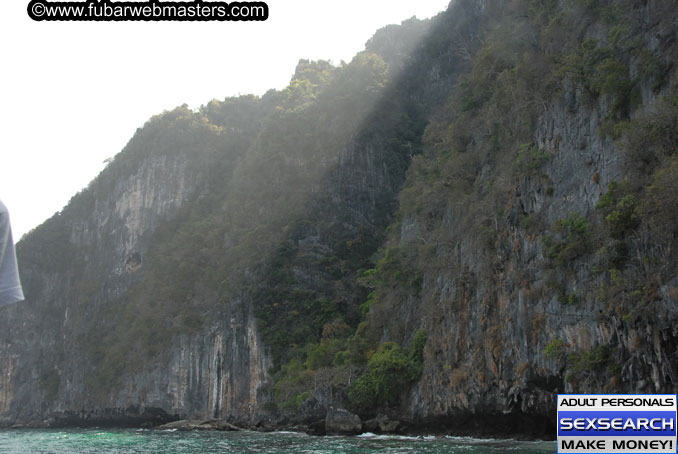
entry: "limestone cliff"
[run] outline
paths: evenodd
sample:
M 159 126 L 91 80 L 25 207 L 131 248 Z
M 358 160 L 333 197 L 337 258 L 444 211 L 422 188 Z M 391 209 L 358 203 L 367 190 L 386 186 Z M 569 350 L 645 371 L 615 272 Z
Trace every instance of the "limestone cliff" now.
M 380 33 L 389 35 L 347 64 L 337 68 L 326 62 L 301 61 L 289 87 L 260 97 L 248 96 L 210 102 L 195 113 L 184 106 L 150 119 L 98 177 L 60 212 L 29 234 L 17 245 L 27 302 L 4 310 L 0 325 L 5 337 L 0 349 L 2 381 L 1 424 L 138 424 L 177 418 L 230 418 L 249 423 L 269 414 L 261 408 L 271 401 L 271 368 L 287 357 L 290 345 L 314 338 L 323 324 L 338 316 L 354 317 L 361 295 L 353 279 L 356 269 L 374 253 L 395 206 L 395 198 L 422 123 L 409 118 L 420 108 L 400 93 L 387 101 L 381 99 L 409 57 L 407 52 L 426 31 L 429 23 L 414 19 Z M 310 308 L 310 319 L 294 323 L 302 307 Z M 378 109 L 381 103 L 391 110 L 385 117 Z M 314 303 L 323 306 L 316 317 Z
M 423 156 L 415 158 L 402 194 L 397 230 L 387 242 L 389 253 L 378 269 L 383 283 L 367 317 L 374 340 L 408 343 L 418 328 L 428 333 L 422 377 L 401 403 L 400 412 L 415 420 L 478 431 L 549 433 L 555 425 L 555 393 L 675 393 L 678 362 L 676 261 L 670 250 L 675 246 L 676 224 L 660 217 L 669 216 L 667 176 L 675 166 L 675 128 L 666 124 L 675 121 L 676 80 L 674 66 L 676 26 L 675 11 L 665 2 L 547 2 L 522 9 L 519 3 L 486 2 L 485 17 L 494 16 L 472 68 L 437 119 L 429 125 Z M 399 257 L 395 271 L 386 268 L 390 257 Z M 406 272 L 417 278 L 397 279 Z
M 556 392 L 676 392 L 678 355 L 676 247 L 678 82 L 674 65 L 678 56 L 676 11 L 671 1 L 547 1 L 459 0 L 431 21 L 412 20 L 380 30 L 348 65 L 301 61 L 285 90 L 211 102 L 194 112 L 183 106 L 151 119 L 102 173 L 66 207 L 20 242 L 18 251 L 27 302 L 0 311 L 0 424 L 138 424 L 177 418 L 236 419 L 241 422 L 319 425 L 330 408 L 348 408 L 367 418 L 385 414 L 401 426 L 471 432 L 552 434 Z
M 22 257 L 21 270 L 28 300 L 5 311 L 1 320 L 4 336 L 2 346 L 2 420 L 4 424 L 55 422 L 59 421 L 128 424 L 155 418 L 189 414 L 202 418 L 218 417 L 226 413 L 248 418 L 256 410 L 258 386 L 266 380 L 269 358 L 258 337 L 254 320 L 245 302 L 233 301 L 226 310 L 229 317 L 213 321 L 199 331 L 158 340 L 166 353 L 162 363 L 154 361 L 147 365 L 137 364 L 134 370 L 123 368 L 121 361 L 103 373 L 102 351 L 117 333 L 110 315 L 122 309 L 120 300 L 143 278 L 152 235 L 158 226 L 176 218 L 183 208 L 209 191 L 210 176 L 214 171 L 214 160 L 218 155 L 225 178 L 238 155 L 216 147 L 217 132 L 203 125 L 186 124 L 191 115 L 184 107 L 161 118 L 154 119 L 135 135 L 121 155 L 85 190 L 76 196 L 66 208 L 29 235 L 17 246 Z M 135 355 L 130 351 L 119 351 L 117 355 Z M 118 389 L 101 389 L 119 383 Z M 163 136 L 162 141 L 152 139 L 159 134 Z

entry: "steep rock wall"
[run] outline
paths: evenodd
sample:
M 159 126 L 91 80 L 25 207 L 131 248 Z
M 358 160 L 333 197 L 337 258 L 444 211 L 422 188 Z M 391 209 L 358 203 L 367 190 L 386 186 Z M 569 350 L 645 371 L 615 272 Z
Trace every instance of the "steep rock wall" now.
M 6 309 L 0 321 L 5 338 L 0 348 L 2 377 L 2 425 L 51 423 L 132 424 L 181 416 L 207 418 L 231 415 L 245 419 L 254 415 L 257 405 L 257 390 L 266 379 L 269 358 L 260 340 L 247 302 L 233 301 L 221 310 L 223 315 L 199 331 L 163 340 L 170 343 L 162 360 L 139 366 L 135 374 L 120 368 L 107 372 L 113 381 L 125 383 L 115 392 L 99 389 L 93 379 L 103 365 L 97 363 L 100 352 L 91 346 L 111 328 L 106 319 L 121 308 L 119 301 L 137 282 L 143 281 L 149 245 L 156 227 L 172 220 L 183 207 L 204 196 L 210 189 L 208 184 L 215 157 L 225 161 L 237 159 L 217 147 L 196 145 L 189 140 L 178 152 L 157 143 L 149 149 L 144 129 L 140 131 L 122 154 L 84 191 L 73 199 L 68 207 L 22 241 L 20 245 L 22 279 L 27 297 L 25 302 Z M 47 250 L 32 248 L 46 237 L 51 241 Z M 64 253 L 69 259 L 64 267 Z M 154 129 L 153 122 L 145 128 Z
M 560 65 L 556 87 L 521 93 L 519 82 L 510 85 L 511 102 L 503 105 L 501 87 L 513 63 L 502 62 L 507 50 L 493 40 L 503 32 L 501 18 L 475 63 L 476 67 L 456 89 L 459 102 L 452 101 L 449 116 L 433 119 L 422 159 L 415 163 L 401 196 L 399 230 L 386 245 L 402 257 L 399 272 L 420 277 L 421 287 L 383 272 L 385 283 L 367 318 L 375 341 L 394 341 L 406 346 L 420 327 L 428 334 L 422 378 L 394 413 L 425 425 L 464 428 L 472 431 L 549 434 L 555 424 L 555 399 L 558 392 L 676 393 L 677 353 L 675 262 L 668 251 L 676 234 L 653 238 L 649 212 L 638 202 L 623 231 L 599 204 L 622 184 L 631 204 L 645 196 L 650 181 L 630 142 L 638 140 L 638 149 L 658 148 L 648 136 L 630 140 L 634 128 L 663 109 L 660 104 L 675 97 L 675 76 L 667 69 L 660 82 L 642 73 L 636 53 L 616 51 L 607 40 L 611 35 L 604 19 L 562 2 L 551 4 L 561 17 L 581 17 L 585 22 L 567 38 L 576 42 L 573 61 L 561 56 L 573 51 L 565 48 L 553 65 Z M 655 61 L 667 61 L 674 52 L 675 20 L 667 19 L 669 4 L 647 2 L 642 5 L 629 3 L 613 11 L 624 17 L 636 45 L 658 53 Z M 585 45 L 604 53 L 617 67 L 616 77 L 627 80 L 626 91 L 606 92 L 587 79 L 578 80 L 567 65 L 586 54 Z M 481 101 L 474 101 L 477 80 L 487 76 L 488 67 L 502 73 Z M 516 14 L 508 4 L 485 5 L 485 14 Z M 517 108 L 522 103 L 539 106 L 534 110 Z M 542 73 L 539 80 L 548 85 L 548 73 Z M 524 124 L 512 125 L 512 118 L 522 119 Z M 540 64 L 539 50 L 531 64 Z M 512 71 L 530 74 L 518 65 Z M 615 199 L 619 211 L 624 204 Z

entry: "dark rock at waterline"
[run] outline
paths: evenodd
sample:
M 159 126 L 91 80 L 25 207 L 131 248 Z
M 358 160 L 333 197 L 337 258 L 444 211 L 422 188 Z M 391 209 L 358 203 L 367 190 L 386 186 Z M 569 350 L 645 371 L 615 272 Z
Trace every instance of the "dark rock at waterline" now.
M 556 424 L 553 418 L 540 417 L 539 415 L 531 415 L 518 412 L 518 413 L 500 415 L 488 413 L 482 413 L 470 416 L 462 413 L 445 417 L 427 418 L 411 422 L 398 428 L 398 433 L 407 433 L 413 435 L 422 435 L 434 433 L 458 436 L 491 437 L 523 439 L 555 439 L 556 429 Z
M 316 436 L 326 435 L 326 428 L 325 419 L 321 419 L 316 421 L 315 421 L 309 425 L 309 429 L 305 432 L 310 435 L 318 435 Z
M 236 426 L 237 425 L 245 427 L 261 432 L 270 432 L 274 431 L 279 430 L 279 428 L 285 426 L 285 420 L 283 419 L 274 420 L 269 418 L 261 418 L 248 425 L 246 421 L 236 422 Z
M 155 427 L 180 419 L 177 415 L 170 414 L 161 408 L 129 406 L 124 408 L 107 408 L 96 411 L 65 411 L 52 414 L 47 419 L 28 421 L 27 427 L 109 427 L 122 428 L 139 427 L 148 428 Z
M 362 423 L 359 417 L 345 409 L 330 407 L 328 410 L 325 420 L 325 430 L 327 434 L 344 435 L 352 435 L 362 433 Z
M 401 424 L 400 421 L 392 420 L 389 419 L 388 416 L 379 414 L 377 417 L 368 420 L 364 422 L 363 429 L 365 432 L 382 433 L 395 433 Z
M 229 423 L 224 421 L 218 421 L 217 420 L 216 425 L 217 430 L 226 431 L 237 431 L 244 430 L 238 426 Z
M 164 430 L 171 430 L 173 429 L 182 431 L 195 430 L 208 430 L 231 431 L 238 431 L 242 429 L 225 421 L 215 420 L 178 420 L 157 427 L 157 429 Z
M 300 405 L 298 412 L 299 415 L 303 415 L 303 419 L 309 424 L 314 421 L 325 418 L 328 406 L 333 402 L 328 396 L 323 395 L 323 393 L 319 392 L 320 399 L 314 396 L 308 398 Z

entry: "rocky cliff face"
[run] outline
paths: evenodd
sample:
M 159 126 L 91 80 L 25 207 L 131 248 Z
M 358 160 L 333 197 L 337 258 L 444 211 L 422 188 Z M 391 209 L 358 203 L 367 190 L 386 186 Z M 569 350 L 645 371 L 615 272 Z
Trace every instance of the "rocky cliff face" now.
M 461 100 L 450 102 L 450 116 L 429 125 L 431 135 L 421 160 L 414 163 L 401 197 L 399 230 L 387 244 L 404 258 L 399 270 L 418 274 L 421 286 L 402 282 L 382 287 L 367 319 L 381 339 L 407 344 L 417 329 L 424 328 L 428 334 L 422 378 L 399 409 L 414 420 L 465 428 L 471 431 L 548 433 L 555 424 L 555 397 L 557 392 L 675 393 L 678 352 L 676 324 L 676 262 L 664 248 L 675 242 L 675 226 L 659 234 L 648 218 L 659 215 L 644 208 L 657 167 L 637 172 L 632 141 L 662 156 L 674 153 L 647 138 L 632 138 L 642 123 L 658 121 L 657 112 L 673 117 L 661 105 L 668 98 L 675 100 L 675 78 L 669 70 L 676 24 L 665 17 L 667 5 L 659 3 L 627 4 L 601 12 L 612 5 L 601 4 L 597 12 L 554 1 L 544 23 L 554 29 L 540 31 L 538 15 L 531 24 L 521 23 L 511 6 L 492 5 L 510 16 L 516 30 L 536 27 L 541 36 L 533 41 L 533 56 L 515 59 L 506 53 L 515 43 L 503 47 L 494 40 L 503 35 L 501 19 L 486 38 L 489 42 L 479 53 Z M 563 45 L 553 63 L 559 76 L 552 88 L 531 87 L 532 93 L 521 92 L 520 84 L 508 72 L 529 78 L 525 65 L 543 65 L 543 54 L 553 36 L 575 42 L 573 49 Z M 664 68 L 661 82 L 642 72 L 639 52 L 624 48 L 623 39 L 632 39 Z M 487 77 L 487 70 L 494 70 L 494 86 L 478 106 L 471 106 L 475 78 Z M 613 45 L 608 22 L 597 14 L 615 14 L 627 36 Z M 607 91 L 586 78 L 600 75 L 627 80 L 627 85 Z M 619 73 L 609 74 L 600 66 L 614 61 Z M 503 104 L 503 84 L 509 84 L 510 104 Z M 569 23 L 574 37 L 556 31 Z M 626 202 L 620 201 L 619 185 L 626 186 Z M 578 65 L 579 79 L 571 75 L 569 64 Z M 524 125 L 512 125 L 510 117 L 523 119 Z M 548 85 L 548 74 L 541 73 L 538 78 Z M 584 25 L 574 26 L 574 17 L 584 20 Z M 383 270 L 384 281 L 393 274 Z
M 135 136 L 121 155 L 84 191 L 73 199 L 69 206 L 31 234 L 18 246 L 22 256 L 22 275 L 28 301 L 5 310 L 2 319 L 4 341 L 2 347 L 2 424 L 56 422 L 125 424 L 184 415 L 206 418 L 233 415 L 244 419 L 253 415 L 258 405 L 257 390 L 265 380 L 270 358 L 260 340 L 248 302 L 231 301 L 224 311 L 228 316 L 211 322 L 198 332 L 157 340 L 165 344 L 163 361 L 139 366 L 133 372 L 122 367 L 105 372 L 116 376 L 116 380 L 102 383 L 123 383 L 115 389 L 101 389 L 94 378 L 101 367 L 101 339 L 109 340 L 105 330 L 117 330 L 107 319 L 121 308 L 120 301 L 138 281 L 144 279 L 147 256 L 153 233 L 159 226 L 176 218 L 178 212 L 210 190 L 209 177 L 215 155 L 227 163 L 238 156 L 188 138 L 177 152 L 171 127 L 179 128 L 182 112 L 179 108 L 165 133 L 168 143 L 149 143 L 148 135 L 158 134 L 160 120 L 153 120 Z M 200 127 L 193 125 L 193 133 L 197 135 Z
M 413 104 L 399 95 L 389 101 L 390 114 L 380 116 L 378 103 L 392 77 L 377 49 L 390 46 L 387 57 L 395 72 L 406 64 L 409 35 L 419 38 L 429 25 L 413 19 L 404 27 L 403 37 L 389 28 L 388 46 L 375 44 L 347 66 L 338 69 L 325 62 L 301 62 L 289 88 L 260 98 L 246 97 L 211 102 L 195 113 L 182 106 L 151 119 L 89 187 L 74 197 L 66 208 L 27 236 L 18 246 L 27 302 L 4 310 L 1 322 L 6 341 L 0 348 L 2 379 L 1 424 L 136 424 L 179 418 L 228 418 L 249 423 L 260 420 L 271 400 L 271 367 L 285 358 L 289 344 L 317 336 L 316 327 L 343 313 L 353 313 L 361 295 L 352 279 L 355 269 L 372 254 L 395 206 L 394 197 L 402 182 L 413 143 L 393 136 L 392 114 L 401 122 L 403 135 L 410 133 L 407 111 Z M 327 312 L 299 322 L 299 309 L 315 302 Z M 278 307 L 281 299 L 288 299 L 289 306 Z M 261 320 L 270 317 L 274 330 Z
M 674 62 L 677 56 L 675 12 L 671 2 L 519 2 L 460 0 L 430 23 L 413 20 L 379 31 L 349 65 L 301 61 L 289 87 L 262 96 L 213 101 L 195 113 L 183 107 L 151 119 L 101 175 L 58 214 L 21 241 L 18 252 L 27 301 L 0 313 L 0 424 L 85 423 L 137 424 L 182 417 L 318 423 L 331 407 L 347 407 L 368 418 L 383 413 L 406 426 L 498 433 L 552 434 L 556 392 L 675 392 L 678 359 L 676 245 L 676 126 L 678 107 Z M 386 387 L 375 370 L 394 375 Z

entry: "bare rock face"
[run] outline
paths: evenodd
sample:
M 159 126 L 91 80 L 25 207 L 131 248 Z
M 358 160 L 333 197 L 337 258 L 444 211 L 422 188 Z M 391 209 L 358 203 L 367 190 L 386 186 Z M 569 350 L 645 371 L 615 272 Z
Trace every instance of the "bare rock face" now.
M 364 422 L 363 428 L 366 432 L 379 433 L 383 433 L 387 434 L 391 433 L 395 433 L 401 424 L 400 421 L 394 420 L 389 419 L 389 417 L 385 415 L 379 415 L 376 417 L 371 419 Z
M 164 357 L 132 359 L 133 351 L 119 351 L 117 361 L 101 361 L 104 336 L 113 335 L 117 328 L 106 321 L 120 313 L 131 289 L 145 280 L 150 244 L 159 226 L 173 223 L 180 212 L 212 189 L 207 183 L 215 159 L 224 170 L 238 157 L 197 142 L 215 139 L 215 132 L 199 130 L 194 137 L 184 138 L 182 147 L 174 146 L 179 125 L 163 118 L 169 124 L 159 127 L 152 120 L 86 190 L 76 196 L 65 209 L 29 235 L 19 246 L 21 273 L 28 300 L 3 311 L 0 320 L 0 330 L 8 341 L 0 341 L 0 425 L 26 424 L 61 425 L 105 424 L 126 425 L 152 424 L 182 417 L 199 418 L 231 417 L 246 421 L 259 411 L 259 389 L 267 382 L 271 359 L 261 342 L 248 299 L 233 299 L 220 304 L 222 316 L 191 330 L 169 328 L 167 337 L 152 341 Z M 205 291 L 192 297 L 213 305 L 214 296 Z M 192 118 L 190 111 L 180 108 L 165 115 Z M 137 333 L 152 336 L 157 327 L 143 326 Z M 161 409 L 160 417 L 148 409 Z
M 362 429 L 362 423 L 359 417 L 345 409 L 329 407 L 325 421 L 325 430 L 327 434 L 342 435 L 353 435 L 361 433 Z
M 613 182 L 620 183 L 630 175 L 614 134 L 657 107 L 654 103 L 675 87 L 675 6 L 667 0 L 637 3 L 630 39 L 667 60 L 662 84 L 642 76 L 643 52 L 602 69 L 622 68 L 605 86 L 628 73 L 629 83 L 639 81 L 623 117 L 614 113 L 610 94 L 593 95 L 570 81 L 539 98 L 516 100 L 521 82 L 512 79 L 524 63 L 510 69 L 523 50 L 489 56 L 496 22 L 526 2 L 459 0 L 437 20 L 427 48 L 424 27 L 413 22 L 412 36 L 425 40 L 420 46 L 397 42 L 397 27 L 385 29 L 367 45 L 397 71 L 400 81 L 367 101 L 360 113 L 326 96 L 303 96 L 299 106 L 276 90 L 261 98 L 227 100 L 234 108 L 207 106 L 198 114 L 182 107 L 151 120 L 91 185 L 17 246 L 26 302 L 0 309 L 0 425 L 155 425 L 177 420 L 164 428 L 228 429 L 230 421 L 269 428 L 288 417 L 270 402 L 275 393 L 270 370 L 285 364 L 287 351 L 317 340 L 324 324 L 339 314 L 357 326 L 365 294 L 355 275 L 375 265 L 380 248 L 400 251 L 391 282 L 379 287 L 360 330 L 372 345 L 390 341 L 406 347 L 420 328 L 427 332 L 421 378 L 387 407 L 371 409 L 388 413 L 366 421 L 346 410 L 350 393 L 334 391 L 330 368 L 314 375 L 314 390 L 289 420 L 317 434 L 391 433 L 407 427 L 455 427 L 475 433 L 552 433 L 556 392 L 597 392 L 675 393 L 678 380 L 678 281 L 671 247 L 657 246 L 647 231 L 631 234 L 622 255 L 636 267 L 591 258 L 617 244 L 589 244 L 560 264 L 549 255 L 549 241 L 569 239 L 557 224 L 568 219 L 604 227 L 605 217 L 596 206 Z M 605 31 L 603 23 L 583 10 L 582 36 L 610 52 L 608 40 L 628 27 Z M 495 69 L 503 71 L 496 83 L 456 94 L 482 73 L 496 78 Z M 532 169 L 518 170 L 520 151 L 533 154 Z M 540 36 L 538 25 L 524 23 L 533 39 L 521 40 L 523 46 Z M 573 49 L 586 50 L 576 37 L 561 31 Z M 492 69 L 473 69 L 477 53 Z M 627 289 L 624 276 L 647 280 Z M 358 99 L 377 91 L 358 86 Z M 542 59 L 557 38 L 538 51 Z M 550 17 L 545 10 L 524 20 Z M 327 98 L 330 109 L 311 103 Z M 506 115 L 529 108 L 531 115 Z M 318 325 L 301 326 L 307 317 Z M 506 93 L 490 96 L 498 86 Z
M 514 175 L 499 203 L 501 213 L 486 216 L 489 234 L 484 245 L 474 232 L 485 215 L 456 200 L 449 190 L 436 193 L 449 201 L 428 209 L 440 219 L 434 222 L 416 213 L 421 207 L 403 213 L 399 235 L 392 243 L 418 258 L 422 285 L 414 291 L 393 292 L 371 307 L 368 319 L 378 330 L 378 339 L 407 344 L 416 330 L 423 327 L 428 334 L 422 377 L 407 398 L 404 418 L 476 431 L 491 426 L 498 432 L 548 433 L 555 424 L 555 395 L 564 392 L 675 393 L 678 373 L 675 360 L 678 350 L 676 299 L 663 290 L 675 286 L 675 261 L 657 252 L 657 267 L 642 271 L 627 264 L 624 279 L 615 277 L 616 269 L 609 269 L 600 241 L 574 257 L 555 259 L 547 241 L 565 220 L 582 219 L 591 230 L 604 233 L 609 226 L 598 205 L 612 183 L 633 180 L 635 174 L 627 168 L 628 151 L 603 131 L 611 113 L 610 99 L 602 95 L 593 101 L 565 82 L 562 92 L 554 95 L 535 116 L 535 127 L 528 138 L 544 159 L 537 172 Z M 663 20 L 661 6 L 652 4 L 641 13 L 653 17 L 635 37 L 650 48 L 664 26 L 676 30 L 676 19 Z M 644 296 L 644 309 L 622 304 L 623 292 L 614 297 L 606 293 L 616 281 L 638 281 L 636 293 Z M 657 245 L 640 230 L 624 239 L 630 261 Z M 631 120 L 659 108 L 656 103 L 665 93 L 653 92 L 645 81 L 637 87 L 645 103 L 630 114 Z M 476 176 L 475 187 L 478 192 L 484 172 L 500 174 L 488 166 Z M 473 133 L 474 152 L 482 153 L 482 136 Z M 411 198 L 424 206 L 437 195 L 427 195 L 428 200 Z M 592 26 L 586 37 L 599 40 Z M 675 96 L 667 81 L 663 89 Z M 672 38 L 663 40 L 666 47 L 674 42 Z
M 242 430 L 242 429 L 225 421 L 217 420 L 178 420 L 158 426 L 156 429 L 161 430 L 178 430 L 182 431 L 203 430 L 236 431 Z

